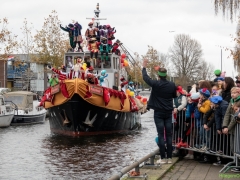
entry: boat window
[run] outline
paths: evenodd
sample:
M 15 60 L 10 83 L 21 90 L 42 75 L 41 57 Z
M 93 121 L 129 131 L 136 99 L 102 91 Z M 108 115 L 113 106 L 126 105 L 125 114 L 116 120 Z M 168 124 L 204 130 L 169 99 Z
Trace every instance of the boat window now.
M 116 69 L 116 66 L 115 57 L 113 57 L 113 68 Z
M 3 98 L 0 98 L 0 105 L 4 105 L 4 103 Z
M 33 95 L 33 100 L 38 100 L 37 96 L 35 95 Z
M 119 58 L 115 58 L 116 62 L 116 69 L 120 69 L 120 67 Z
M 5 101 L 12 101 L 14 104 L 19 105 L 23 104 L 24 98 L 24 96 L 5 96 Z
M 101 68 L 101 58 L 97 58 L 97 60 L 93 59 L 95 60 L 94 63 L 94 68 Z
M 102 62 L 103 64 L 103 68 L 111 68 L 111 57 L 109 56 L 108 60 L 105 60 L 105 58 Z
M 71 56 L 66 56 L 65 59 L 65 65 L 67 68 L 71 68 L 73 65 L 73 57 Z

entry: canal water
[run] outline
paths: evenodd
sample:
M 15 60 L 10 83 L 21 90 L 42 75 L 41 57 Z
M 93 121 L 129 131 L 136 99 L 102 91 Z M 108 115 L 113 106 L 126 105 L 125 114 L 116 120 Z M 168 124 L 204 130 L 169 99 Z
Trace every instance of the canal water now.
M 158 148 L 154 140 L 157 134 L 153 118 L 153 111 L 150 111 L 141 117 L 142 126 L 142 130 L 128 134 L 101 135 L 97 136 L 75 138 L 71 137 L 55 135 L 50 132 L 49 120 L 42 124 L 27 126 L 12 126 L 0 129 L 0 179 L 3 180 L 37 179 L 41 180 L 46 179 L 54 179 L 58 180 L 67 179 L 94 180 L 107 179 L 112 175 L 118 172 L 123 168 L 133 163 L 135 159 L 139 159 Z

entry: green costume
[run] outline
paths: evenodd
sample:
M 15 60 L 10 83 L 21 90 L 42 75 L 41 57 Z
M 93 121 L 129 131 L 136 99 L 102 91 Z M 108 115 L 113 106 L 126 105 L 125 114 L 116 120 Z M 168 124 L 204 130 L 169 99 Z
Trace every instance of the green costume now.
M 76 46 L 76 43 L 74 41 L 74 29 L 67 27 L 65 28 L 60 25 L 60 28 L 64 31 L 68 32 L 69 34 L 69 35 L 70 44 L 72 48 L 73 50 Z
M 50 84 L 50 86 L 54 86 L 58 84 L 59 82 L 58 78 L 54 77 L 56 78 L 50 78 L 49 82 Z

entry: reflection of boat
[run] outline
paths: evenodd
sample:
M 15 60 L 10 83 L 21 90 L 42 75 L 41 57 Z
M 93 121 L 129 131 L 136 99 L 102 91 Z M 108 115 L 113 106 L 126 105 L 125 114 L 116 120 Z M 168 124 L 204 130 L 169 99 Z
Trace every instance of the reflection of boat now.
M 11 92 L 4 94 L 6 102 L 11 103 L 11 105 L 15 108 L 15 112 L 11 125 L 23 125 L 40 123 L 44 123 L 46 114 L 46 110 L 42 107 L 38 107 L 39 102 L 37 98 L 37 94 L 31 92 L 25 91 L 14 91 L 16 92 Z
M 11 105 L 5 104 L 4 98 L 1 94 L 0 96 L 0 127 L 6 127 L 10 126 L 10 124 L 13 118 L 14 114 L 14 110 Z
M 117 132 L 128 131 L 137 129 L 141 126 L 140 119 L 140 114 L 137 109 L 133 98 L 123 92 L 118 90 L 121 75 L 127 77 L 127 74 L 125 70 L 122 66 L 119 54 L 108 52 L 108 58 L 91 59 L 89 50 L 84 52 L 69 52 L 65 53 L 64 64 L 67 68 L 70 63 L 74 65 L 79 57 L 89 62 L 97 73 L 105 69 L 108 75 L 106 79 L 108 87 L 104 87 L 97 85 L 90 84 L 84 80 L 79 78 L 73 79 L 66 79 L 62 85 L 66 85 L 66 89 L 62 89 L 53 96 L 52 102 L 46 101 L 45 100 L 44 107 L 49 110 L 49 119 L 51 131 L 56 133 L 76 136 L 100 134 L 105 134 Z M 99 20 L 98 16 L 99 14 L 99 5 L 97 7 L 95 20 Z M 63 95 L 67 91 L 69 98 Z M 67 72 L 71 71 L 68 67 Z

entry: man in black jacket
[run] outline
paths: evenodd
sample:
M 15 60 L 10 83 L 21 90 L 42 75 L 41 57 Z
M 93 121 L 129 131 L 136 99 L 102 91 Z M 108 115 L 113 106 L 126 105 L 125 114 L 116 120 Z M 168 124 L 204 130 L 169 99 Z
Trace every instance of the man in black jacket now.
M 173 100 L 176 96 L 176 87 L 174 83 L 167 80 L 166 78 L 167 74 L 167 70 L 164 68 L 160 68 L 158 71 L 159 80 L 152 80 L 148 75 L 146 71 L 146 68 L 148 61 L 144 59 L 142 72 L 143 78 L 143 79 L 152 89 L 148 103 L 148 108 L 153 109 L 154 111 L 154 119 L 156 127 L 158 134 L 158 145 L 160 149 L 161 160 L 157 162 L 160 163 L 172 163 L 172 118 L 173 104 Z M 164 130 L 164 129 L 164 127 L 166 132 L 167 150 L 167 159 L 165 156 Z

